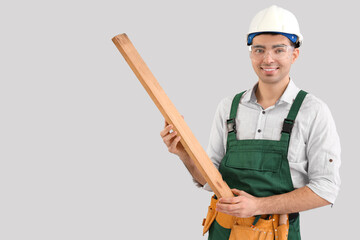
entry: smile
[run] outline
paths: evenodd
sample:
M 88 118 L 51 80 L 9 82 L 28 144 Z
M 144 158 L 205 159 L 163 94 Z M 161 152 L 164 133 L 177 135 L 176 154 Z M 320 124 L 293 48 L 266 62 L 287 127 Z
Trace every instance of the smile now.
M 278 67 L 266 68 L 261 67 L 261 69 L 267 73 L 272 73 L 279 69 Z
M 276 70 L 280 67 L 275 66 L 277 67 L 273 66 L 271 67 L 259 67 L 262 69 L 266 71 L 269 71 Z

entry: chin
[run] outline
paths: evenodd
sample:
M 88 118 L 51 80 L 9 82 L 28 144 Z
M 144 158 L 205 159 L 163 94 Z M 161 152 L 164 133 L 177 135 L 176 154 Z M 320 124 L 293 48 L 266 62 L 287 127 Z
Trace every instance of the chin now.
M 270 84 L 276 84 L 280 82 L 284 81 L 285 78 L 273 77 L 259 77 L 259 81 L 262 81 L 263 83 Z

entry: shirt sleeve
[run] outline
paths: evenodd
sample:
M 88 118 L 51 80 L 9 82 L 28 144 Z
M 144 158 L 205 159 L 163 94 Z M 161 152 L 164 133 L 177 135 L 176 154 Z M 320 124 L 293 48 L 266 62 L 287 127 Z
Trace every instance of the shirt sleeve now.
M 213 121 L 210 134 L 208 146 L 206 151 L 209 157 L 217 169 L 219 169 L 219 166 L 225 154 L 224 139 L 224 125 L 225 127 L 224 120 L 224 103 L 225 99 L 218 104 L 215 115 Z M 206 183 L 202 188 L 208 191 L 212 191 L 209 185 Z M 195 185 L 199 186 L 201 185 L 197 184 Z
M 308 160 L 308 172 L 309 182 L 308 187 L 319 196 L 333 204 L 334 203 L 339 191 L 341 182 L 339 173 L 339 169 L 341 164 L 341 160 L 340 156 L 341 150 L 339 137 L 337 133 L 335 124 L 333 118 L 329 109 L 325 103 L 320 103 L 309 129 L 308 142 L 307 141 L 306 152 Z

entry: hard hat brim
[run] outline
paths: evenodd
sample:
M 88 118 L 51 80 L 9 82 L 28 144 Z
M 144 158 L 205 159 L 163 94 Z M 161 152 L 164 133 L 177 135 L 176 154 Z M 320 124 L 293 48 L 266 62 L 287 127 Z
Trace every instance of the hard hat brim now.
M 300 40 L 299 36 L 298 36 L 295 34 L 291 34 L 282 32 L 270 31 L 263 31 L 261 32 L 257 32 L 248 34 L 247 40 L 247 44 L 248 46 L 252 45 L 253 38 L 258 35 L 263 34 L 278 34 L 282 35 L 286 37 L 293 43 L 297 45 L 298 48 L 301 44 L 299 40 Z

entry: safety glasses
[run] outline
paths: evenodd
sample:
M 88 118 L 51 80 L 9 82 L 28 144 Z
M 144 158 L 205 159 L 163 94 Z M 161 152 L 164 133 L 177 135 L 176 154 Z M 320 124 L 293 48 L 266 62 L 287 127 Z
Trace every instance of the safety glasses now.
M 268 54 L 270 55 L 272 59 L 277 60 L 282 60 L 288 58 L 290 58 L 291 54 L 289 54 L 293 51 L 294 47 L 287 45 L 279 44 L 281 45 L 275 45 L 270 48 L 272 49 L 267 49 L 265 46 L 261 45 L 253 45 L 249 46 L 250 56 L 251 58 L 256 60 L 260 60 L 264 59 L 267 55 Z

